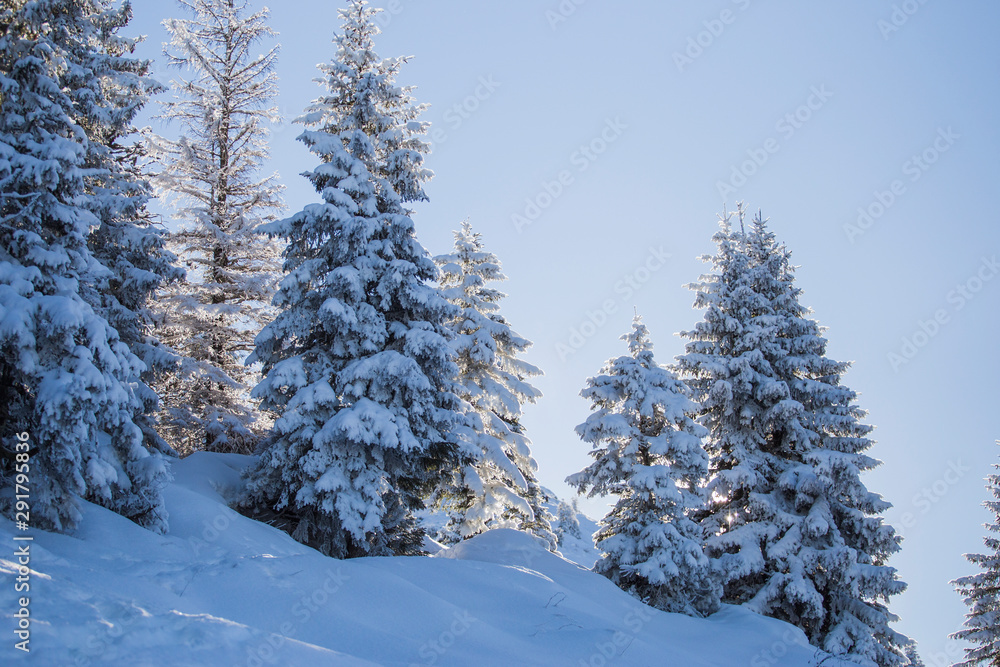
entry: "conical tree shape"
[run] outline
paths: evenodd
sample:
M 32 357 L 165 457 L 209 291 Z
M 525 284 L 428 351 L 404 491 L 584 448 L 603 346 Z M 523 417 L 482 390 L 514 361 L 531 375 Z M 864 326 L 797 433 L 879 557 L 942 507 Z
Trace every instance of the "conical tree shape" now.
M 702 529 L 688 517 L 689 512 L 704 502 L 701 484 L 707 473 L 707 456 L 701 443 L 706 431 L 693 420 L 699 406 L 689 398 L 690 389 L 670 371 L 655 364 L 647 329 L 637 315 L 629 333 L 623 336 L 630 353 L 607 361 L 600 375 L 589 379 L 582 395 L 593 403 L 593 414 L 576 429 L 581 438 L 592 445 L 593 464 L 566 479 L 569 484 L 590 495 L 615 495 L 619 498 L 596 534 L 597 546 L 604 554 L 593 568 L 633 595 L 658 609 L 698 616 L 713 613 L 718 607 L 719 591 L 702 548 Z
M 562 546 L 567 535 L 578 539 L 582 539 L 582 531 L 577 515 L 578 511 L 576 497 L 571 504 L 561 500 L 558 506 L 557 513 L 558 526 L 555 531 L 559 545 Z
M 855 405 L 856 394 L 839 383 L 849 365 L 827 359 L 821 329 L 800 304 L 787 249 L 777 244 L 759 215 L 748 232 L 741 207 L 736 231 L 727 215 L 715 239 L 720 249 L 712 261 L 717 271 L 695 284 L 696 306 L 706 308 L 705 320 L 688 333 L 687 353 L 679 359 L 705 409 L 700 421 L 710 430 L 707 446 L 711 458 L 710 503 L 699 517 L 709 536 L 706 547 L 725 583 L 724 600 L 799 625 L 814 644 L 835 655 L 879 665 L 906 665 L 904 651 L 910 640 L 888 627 L 896 619 L 883 602 L 906 587 L 885 560 L 899 549 L 899 539 L 880 516 L 890 505 L 866 489 L 859 476 L 879 463 L 863 453 L 874 443 L 866 437 L 872 427 L 860 423 L 865 413 Z
M 797 554 L 788 559 L 790 571 L 801 568 L 811 588 L 823 598 L 822 613 L 815 612 L 810 639 L 833 654 L 860 655 L 891 664 L 911 642 L 888 627 L 895 618 L 883 602 L 906 589 L 893 568 L 884 565 L 890 555 L 899 551 L 899 538 L 880 516 L 892 506 L 866 488 L 859 475 L 881 464 L 864 453 L 875 443 L 867 437 L 873 428 L 862 421 L 867 413 L 856 405 L 857 394 L 840 383 L 851 364 L 829 359 L 822 328 L 809 315 L 811 311 L 799 303 L 801 290 L 794 285 L 794 270 L 786 247 L 779 245 L 758 212 L 746 237 L 751 262 L 758 267 L 755 290 L 769 299 L 774 315 L 774 331 L 781 344 L 771 364 L 789 390 L 789 397 L 803 407 L 799 419 L 808 436 L 794 444 L 796 463 L 778 484 L 789 498 L 794 493 L 793 512 L 805 516 Z M 794 597 L 796 590 L 791 593 L 775 593 L 784 597 Z
M 992 474 L 987 477 L 987 488 L 994 499 L 983 504 L 994 516 L 994 522 L 984 524 L 989 534 L 983 539 L 988 552 L 984 554 L 967 554 L 965 558 L 982 570 L 976 574 L 960 578 L 952 582 L 963 597 L 969 609 L 963 629 L 950 636 L 974 644 L 965 650 L 964 660 L 957 667 L 993 666 L 1000 664 L 1000 538 L 994 536 L 1000 532 L 1000 475 Z M 1000 471 L 1000 463 L 993 466 Z
M 275 302 L 281 313 L 259 334 L 253 359 L 262 362 L 265 377 L 253 392 L 264 408 L 279 413 L 272 436 L 256 468 L 250 471 L 245 506 L 262 517 L 284 522 L 294 537 L 336 557 L 420 553 L 424 533 L 412 514 L 435 489 L 453 485 L 460 461 L 458 430 L 463 423 L 461 403 L 451 391 L 457 371 L 445 323 L 457 313 L 432 284 L 438 277 L 437 267 L 417 239 L 405 202 L 425 198 L 421 185 L 431 174 L 420 166 L 427 146 L 418 136 L 424 130 L 408 92 L 393 83 L 402 60 L 380 60 L 373 51 L 374 11 L 358 0 L 341 13 L 344 23 L 335 60 L 321 67 L 327 92 L 301 118 L 308 128 L 300 138 L 322 162 L 307 175 L 324 200 L 268 228 L 288 241 L 284 279 Z
M 506 295 L 488 284 L 505 280 L 499 259 L 484 249 L 480 236 L 466 220 L 455 234 L 455 247 L 452 253 L 434 258 L 440 269 L 442 294 L 461 311 L 448 324 L 454 335 L 452 342 L 459 370 L 457 394 L 472 406 L 470 416 L 476 436 L 475 456 L 466 464 L 472 468 L 465 477 L 464 486 L 443 499 L 451 518 L 444 532 L 462 539 L 492 528 L 507 527 L 530 531 L 546 541 L 554 550 L 555 540 L 545 508 L 543 494 L 535 476 L 536 464 L 520 423 L 522 403 L 535 401 L 541 394 L 526 378 L 542 374 L 540 370 L 518 358 L 532 343 L 515 332 L 500 312 L 500 302 Z
M 112 97 L 119 89 L 115 74 L 132 66 L 109 48 L 109 41 L 128 16 L 96 0 L 46 0 L 4 3 L 0 10 L 0 109 L 0 323 L 0 422 L 4 443 L 15 443 L 14 434 L 25 433 L 28 447 L 0 461 L 0 484 L 12 489 L 16 464 L 31 461 L 31 520 L 36 527 L 71 529 L 80 519 L 79 498 L 89 499 L 155 530 L 165 530 L 167 517 L 161 493 L 167 474 L 163 457 L 147 448 L 140 422 L 145 407 L 133 384 L 146 368 L 104 316 L 109 310 L 91 290 L 114 279 L 116 273 L 101 263 L 88 246 L 91 230 L 100 229 L 106 212 L 118 210 L 113 198 L 130 195 L 116 190 L 115 158 L 103 137 L 115 135 L 122 108 Z
M 94 72 L 101 72 L 109 105 L 101 118 L 82 118 L 90 139 L 106 148 L 95 155 L 95 165 L 103 175 L 88 184 L 99 206 L 95 211 L 102 223 L 89 234 L 88 244 L 95 257 L 112 272 L 90 286 L 90 301 L 118 332 L 121 339 L 146 366 L 145 372 L 133 380 L 137 395 L 143 403 L 143 413 L 135 416 L 134 421 L 142 430 L 146 446 L 173 455 L 177 454 L 157 432 L 155 416 L 159 407 L 159 398 L 150 385 L 179 362 L 177 355 L 158 340 L 153 331 L 153 306 L 157 289 L 183 279 L 184 272 L 173 264 L 177 258 L 166 249 L 162 230 L 154 226 L 146 207 L 152 193 L 140 164 L 145 155 L 142 145 L 136 141 L 137 131 L 132 122 L 152 94 L 162 89 L 149 76 L 150 62 L 129 57 L 137 42 L 117 35 L 132 17 L 130 7 L 126 4 L 122 9 L 103 13 L 97 21 L 100 26 L 99 50 L 92 58 Z

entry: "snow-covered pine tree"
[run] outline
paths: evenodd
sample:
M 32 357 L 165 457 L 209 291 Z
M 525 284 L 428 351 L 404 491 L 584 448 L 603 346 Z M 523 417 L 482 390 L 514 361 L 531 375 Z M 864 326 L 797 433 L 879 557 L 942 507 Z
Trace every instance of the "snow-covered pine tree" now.
M 636 315 L 631 331 L 623 336 L 630 353 L 607 361 L 600 375 L 589 379 L 582 395 L 592 402 L 593 412 L 576 430 L 582 439 L 591 445 L 594 462 L 582 471 L 568 477 L 566 482 L 589 495 L 618 495 L 618 501 L 602 520 L 595 539 L 603 554 L 594 569 L 637 598 L 661 610 L 703 617 L 717 610 L 720 591 L 702 547 L 702 529 L 687 516 L 704 502 L 701 484 L 707 473 L 708 458 L 701 443 L 706 431 L 692 419 L 699 407 L 689 396 L 690 390 L 673 372 L 656 364 L 647 328 Z
M 532 515 L 528 518 L 519 510 L 515 508 L 509 508 L 505 514 L 505 520 L 515 522 L 519 530 L 533 534 L 544 542 L 549 550 L 553 552 L 557 550 L 557 538 L 552 529 L 552 523 L 553 517 L 547 506 L 554 500 L 555 496 L 547 491 L 538 481 L 534 472 L 537 467 L 533 459 L 529 462 L 519 461 L 518 465 L 525 473 L 528 489 L 526 496 Z
M 89 235 L 88 244 L 95 257 L 112 272 L 86 287 L 85 295 L 119 334 L 120 338 L 147 367 L 142 376 L 134 379 L 134 387 L 145 409 L 133 419 L 143 432 L 145 445 L 171 455 L 176 453 L 156 431 L 155 418 L 159 405 L 158 396 L 150 387 L 154 379 L 176 366 L 178 358 L 154 337 L 150 300 L 161 286 L 182 279 L 183 271 L 172 264 L 177 258 L 165 248 L 162 230 L 156 226 L 145 207 L 150 197 L 150 187 L 138 165 L 145 151 L 135 140 L 137 133 L 132 121 L 151 95 L 162 88 L 149 77 L 150 62 L 129 57 L 138 41 L 117 35 L 131 19 L 131 8 L 126 4 L 120 9 L 104 13 L 94 19 L 99 31 L 98 51 L 91 57 L 92 69 L 102 77 L 109 105 L 101 118 L 82 117 L 80 121 L 91 140 L 107 148 L 94 154 L 101 175 L 88 184 L 94 194 L 95 212 L 101 222 Z
M 274 220 L 281 203 L 276 177 L 259 175 L 267 156 L 268 123 L 275 118 L 276 73 L 277 46 L 259 55 L 257 48 L 274 34 L 267 25 L 267 9 L 252 13 L 247 0 L 177 0 L 193 17 L 163 22 L 173 39 L 166 52 L 169 64 L 181 70 L 172 86 L 174 97 L 163 103 L 163 118 L 180 126 L 179 140 L 151 137 L 150 150 L 159 168 L 152 179 L 158 191 L 179 206 L 174 216 L 182 224 L 168 244 L 187 269 L 187 279 L 162 291 L 159 297 L 158 332 L 162 340 L 185 358 L 179 370 L 157 384 L 164 397 L 161 432 L 183 454 L 197 449 L 251 453 L 267 424 L 249 398 L 248 390 L 259 379 L 259 368 L 243 365 L 263 324 L 273 317 L 270 306 L 280 272 L 279 248 L 258 230 L 261 225 Z
M 995 536 L 1000 530 L 1000 474 L 987 475 L 987 487 L 994 500 L 984 502 L 985 507 L 993 514 L 994 520 L 984 525 L 990 534 L 983 539 L 988 552 L 984 554 L 966 554 L 965 558 L 982 570 L 975 574 L 957 579 L 952 583 L 963 597 L 969 609 L 963 629 L 950 636 L 966 641 L 974 645 L 965 649 L 964 661 L 955 667 L 974 667 L 980 665 L 1000 665 L 1000 538 Z M 993 466 L 1000 471 L 1000 463 Z
M 711 502 L 699 516 L 708 536 L 706 548 L 726 586 L 723 600 L 799 625 L 815 646 L 862 664 L 902 665 L 908 639 L 888 627 L 895 618 L 882 602 L 906 588 L 885 561 L 899 548 L 899 538 L 880 516 L 890 505 L 866 489 L 858 475 L 880 463 L 863 454 L 874 443 L 866 437 L 872 427 L 860 423 L 865 413 L 855 405 L 856 394 L 839 383 L 849 365 L 827 359 L 821 329 L 801 304 L 787 250 L 776 243 L 759 214 L 748 233 L 742 206 L 738 211 L 739 230 L 733 229 L 730 216 L 723 216 L 721 231 L 714 237 L 719 249 L 712 261 L 717 271 L 694 285 L 697 307 L 706 308 L 705 318 L 687 337 L 687 353 L 678 359 L 705 410 L 700 420 L 709 430 Z
M 905 654 L 908 661 L 906 667 L 926 667 L 925 663 L 922 660 L 919 655 L 916 643 L 911 641 L 906 647 Z
M 710 259 L 715 270 L 690 286 L 696 293 L 695 307 L 706 309 L 703 321 L 681 335 L 689 339 L 685 355 L 678 357 L 678 365 L 704 409 L 698 421 L 710 431 L 705 445 L 710 457 L 707 505 L 696 514 L 708 537 L 706 552 L 713 557 L 726 587 L 724 600 L 740 604 L 750 601 L 758 590 L 742 590 L 741 580 L 765 576 L 764 543 L 774 531 L 770 496 L 784 463 L 767 449 L 767 424 L 773 408 L 787 397 L 787 389 L 776 378 L 760 348 L 762 342 L 759 328 L 752 328 L 750 320 L 765 307 L 760 296 L 752 291 L 749 258 L 743 250 L 741 231 L 733 232 L 730 215 L 722 216 L 721 229 L 713 238 L 719 249 Z
M 875 443 L 868 437 L 873 427 L 863 423 L 866 412 L 856 405 L 857 393 L 840 383 L 851 364 L 827 358 L 823 330 L 800 301 L 801 289 L 794 284 L 794 270 L 788 250 L 777 242 L 759 211 L 746 238 L 752 265 L 759 267 L 756 291 L 767 297 L 773 309 L 775 330 L 780 344 L 771 365 L 789 390 L 789 398 L 802 406 L 800 421 L 808 437 L 795 443 L 794 465 L 778 483 L 795 512 L 804 517 L 799 537 L 799 553 L 785 564 L 792 572 L 800 566 L 811 588 L 823 599 L 821 621 L 815 624 L 810 639 L 830 653 L 872 660 L 879 664 L 895 664 L 912 641 L 888 627 L 897 618 L 884 603 L 907 587 L 898 578 L 895 569 L 886 565 L 888 558 L 899 550 L 901 540 L 882 516 L 892 505 L 867 489 L 859 475 L 881 464 L 864 453 Z M 790 439 L 786 432 L 776 434 Z
M 381 59 L 374 53 L 375 12 L 362 1 L 355 0 L 341 14 L 344 32 L 336 36 L 336 58 L 321 67 L 326 91 L 300 119 L 307 127 L 300 138 L 322 162 L 307 175 L 324 200 L 268 228 L 288 241 L 284 278 L 275 302 L 281 313 L 259 334 L 253 359 L 262 361 L 265 377 L 253 391 L 265 408 L 281 414 L 257 466 L 248 473 L 248 496 L 241 502 L 249 513 L 283 525 L 295 538 L 335 557 L 420 553 L 424 532 L 412 515 L 436 488 L 454 483 L 462 453 L 457 433 L 464 423 L 463 404 L 452 391 L 457 372 L 446 323 L 457 312 L 432 283 L 439 277 L 435 264 L 418 240 L 405 202 L 426 199 L 422 185 L 432 174 L 421 165 L 428 146 L 420 137 L 426 128 L 408 90 L 394 84 L 402 59 Z
M 576 497 L 571 504 L 561 500 L 558 505 L 557 514 L 557 519 L 558 523 L 554 532 L 556 533 L 558 544 L 562 546 L 567 535 L 578 539 L 582 539 L 582 533 L 580 524 L 577 515 L 578 511 Z
M 541 374 L 540 370 L 517 357 L 532 344 L 513 330 L 500 311 L 500 302 L 506 295 L 488 284 L 505 280 L 499 258 L 484 249 L 480 234 L 473 231 L 470 222 L 464 221 L 455 235 L 454 252 L 434 258 L 441 271 L 440 283 L 444 296 L 460 310 L 449 322 L 459 371 L 456 393 L 473 407 L 469 417 L 476 436 L 476 457 L 467 464 L 473 468 L 461 488 L 445 495 L 442 501 L 450 516 L 444 534 L 463 539 L 492 528 L 509 527 L 531 532 L 546 541 L 554 551 L 556 542 L 545 505 L 545 497 L 535 475 L 536 465 L 520 422 L 522 403 L 535 401 L 541 394 L 526 379 Z
M 120 112 L 113 72 L 129 70 L 130 66 L 106 46 L 111 35 L 128 20 L 126 11 L 99 0 L 38 0 L 8 2 L 0 6 L 0 179 L 0 422 L 3 426 L 4 454 L 0 467 L 0 486 L 10 493 L 16 470 L 30 452 L 33 525 L 61 530 L 72 528 L 80 519 L 79 498 L 96 502 L 152 529 L 164 530 L 167 518 L 161 492 L 168 473 L 162 455 L 145 447 L 142 431 L 136 422 L 144 407 L 132 384 L 145 368 L 84 293 L 92 286 L 113 280 L 115 273 L 100 263 L 88 246 L 90 231 L 101 226 L 100 212 L 114 209 L 116 174 L 108 166 L 114 161 L 98 127 Z M 29 452 L 13 452 L 20 432 L 28 433 Z M 13 498 L 5 493 L 1 501 L 9 512 Z

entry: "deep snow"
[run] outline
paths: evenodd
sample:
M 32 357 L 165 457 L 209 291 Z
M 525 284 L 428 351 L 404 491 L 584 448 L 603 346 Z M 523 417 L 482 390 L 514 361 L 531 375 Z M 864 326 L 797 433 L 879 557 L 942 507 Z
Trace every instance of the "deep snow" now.
M 0 663 L 51 665 L 651 665 L 750 667 L 819 665 L 847 665 L 811 648 L 800 631 L 789 625 L 729 606 L 706 620 L 651 610 L 601 577 L 540 547 L 532 536 L 508 530 L 491 531 L 430 557 L 334 560 L 296 542 L 282 532 L 233 512 L 225 502 L 241 485 L 239 471 L 249 460 L 242 456 L 199 453 L 173 463 L 174 479 L 166 493 L 171 532 L 160 537 L 97 505 L 85 504 L 81 527 L 70 536 L 29 530 L 32 536 L 30 587 L 31 654 L 14 649 L 14 624 L 16 563 L 13 523 L 0 519 L 0 539 L 8 546 L 0 556 L 3 581 L 0 603 L 6 616 Z

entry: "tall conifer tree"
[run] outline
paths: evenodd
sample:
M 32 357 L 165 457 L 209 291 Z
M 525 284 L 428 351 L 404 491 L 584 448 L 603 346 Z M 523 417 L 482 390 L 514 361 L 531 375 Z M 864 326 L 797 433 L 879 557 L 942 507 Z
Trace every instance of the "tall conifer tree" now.
M 554 549 L 556 541 L 544 503 L 545 497 L 535 475 L 537 466 L 531 454 L 530 443 L 520 422 L 522 403 L 535 401 L 541 394 L 527 379 L 541 374 L 540 370 L 518 358 L 532 343 L 513 330 L 500 311 L 500 302 L 506 295 L 488 284 L 504 280 L 499 259 L 485 249 L 480 236 L 466 220 L 455 234 L 455 247 L 452 253 L 434 258 L 440 268 L 442 292 L 449 301 L 461 310 L 449 322 L 459 370 L 457 394 L 472 406 L 470 414 L 477 445 L 462 487 L 445 500 L 451 518 L 445 532 L 459 538 L 465 538 L 495 527 L 510 527 L 531 532 L 544 540 Z
M 122 91 L 119 74 L 138 66 L 112 47 L 115 31 L 127 22 L 128 7 L 116 8 L 100 0 L 15 0 L 0 7 L 0 181 L 0 417 L 6 449 L 13 450 L 14 433 L 27 432 L 31 444 L 32 522 L 38 526 L 68 530 L 80 520 L 79 498 L 96 502 L 155 530 L 165 530 L 167 517 L 161 493 L 168 472 L 160 454 L 148 448 L 141 425 L 145 405 L 134 384 L 145 368 L 106 317 L 120 314 L 93 292 L 123 276 L 101 263 L 89 245 L 92 231 L 130 212 L 116 198 L 132 195 L 106 138 L 118 134 L 128 113 L 114 96 Z M 10 489 L 18 456 L 4 457 L 0 470 L 3 486 Z
M 121 339 L 144 364 L 146 369 L 133 381 L 144 412 L 135 416 L 135 423 L 142 429 L 146 445 L 169 454 L 176 453 L 157 432 L 155 416 L 159 407 L 159 398 L 150 385 L 175 367 L 180 359 L 153 334 L 153 302 L 157 290 L 183 278 L 183 271 L 174 265 L 176 257 L 166 249 L 163 230 L 155 224 L 146 207 L 151 195 L 150 185 L 141 171 L 145 153 L 133 121 L 152 93 L 159 92 L 162 87 L 149 77 L 150 61 L 130 57 L 138 41 L 118 35 L 131 18 L 131 7 L 126 3 L 120 10 L 102 13 L 96 21 L 98 29 L 97 51 L 92 60 L 95 72 L 100 72 L 108 104 L 102 117 L 80 119 L 91 140 L 104 147 L 93 156 L 94 165 L 102 175 L 89 183 L 100 224 L 89 235 L 88 244 L 95 257 L 111 271 L 89 286 L 88 295 L 93 304 L 118 332 Z
M 880 515 L 891 506 L 864 486 L 859 475 L 880 463 L 863 453 L 873 445 L 854 392 L 839 383 L 849 365 L 828 359 L 821 329 L 801 304 L 787 250 L 777 243 L 759 214 L 747 231 L 743 208 L 738 209 L 738 230 L 727 215 L 715 239 L 720 249 L 712 261 L 717 271 L 694 285 L 697 306 L 707 309 L 703 322 L 683 335 L 690 340 L 680 362 L 705 409 L 701 421 L 709 430 L 711 502 L 700 517 L 709 537 L 706 546 L 725 584 L 724 600 L 802 627 L 812 643 L 833 654 L 880 665 L 903 665 L 908 639 L 888 627 L 896 619 L 884 603 L 905 588 L 885 561 L 898 550 L 900 540 Z
M 336 37 L 337 55 L 322 68 L 326 90 L 301 119 L 307 128 L 300 138 L 322 162 L 307 175 L 323 200 L 268 228 L 288 241 L 285 268 L 288 273 L 275 300 L 280 315 L 259 334 L 253 359 L 262 362 L 265 376 L 254 392 L 265 408 L 280 413 L 272 436 L 249 480 L 245 507 L 284 524 L 294 537 L 336 557 L 420 553 L 424 533 L 412 514 L 435 489 L 453 484 L 460 460 L 461 403 L 452 390 L 457 371 L 445 323 L 457 313 L 433 284 L 439 275 L 435 264 L 418 240 L 405 202 L 425 199 L 422 184 L 432 175 L 421 164 L 428 147 L 419 136 L 426 130 L 408 90 L 394 84 L 402 59 L 381 59 L 374 53 L 375 11 L 357 0 L 341 13 L 344 31 Z
M 689 398 L 690 389 L 669 370 L 655 363 L 647 329 L 637 315 L 629 333 L 621 337 L 627 342 L 629 353 L 607 361 L 600 375 L 589 379 L 582 395 L 592 402 L 594 412 L 576 429 L 581 438 L 592 446 L 593 464 L 566 479 L 569 484 L 590 495 L 615 495 L 618 501 L 601 522 L 595 538 L 603 556 L 593 568 L 633 595 L 658 609 L 698 616 L 710 614 L 718 608 L 719 591 L 703 549 L 702 530 L 688 515 L 704 502 L 702 483 L 707 473 L 708 458 L 701 443 L 706 431 L 693 420 L 699 406 Z
M 176 141 L 154 136 L 150 145 L 159 168 L 153 179 L 159 191 L 180 206 L 175 215 L 181 229 L 170 237 L 170 247 L 181 257 L 188 278 L 161 292 L 158 330 L 161 338 L 185 359 L 178 371 L 158 383 L 166 401 L 161 416 L 164 434 L 183 453 L 198 449 L 251 452 L 263 427 L 259 413 L 248 397 L 249 388 L 259 379 L 259 368 L 243 365 L 253 346 L 254 336 L 271 316 L 270 305 L 280 271 L 277 245 L 259 232 L 259 226 L 273 220 L 282 203 L 276 177 L 259 175 L 267 156 L 268 123 L 275 118 L 276 74 L 277 46 L 258 55 L 257 47 L 274 36 L 267 24 L 267 10 L 252 13 L 246 0 L 178 0 L 193 17 L 163 22 L 173 38 L 166 52 L 169 64 L 181 70 L 172 86 L 174 97 L 163 103 L 163 117 L 179 126 L 181 135 Z

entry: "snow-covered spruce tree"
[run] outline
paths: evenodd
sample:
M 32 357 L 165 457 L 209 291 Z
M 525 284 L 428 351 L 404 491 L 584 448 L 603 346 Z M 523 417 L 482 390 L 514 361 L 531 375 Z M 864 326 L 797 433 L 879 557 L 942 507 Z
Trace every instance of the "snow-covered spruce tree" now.
M 179 370 L 157 385 L 165 399 L 161 419 L 164 436 L 183 454 L 198 449 L 251 452 L 266 425 L 247 393 L 259 377 L 259 367 L 245 367 L 244 361 L 253 348 L 253 337 L 274 314 L 269 310 L 280 270 L 277 244 L 259 232 L 259 226 L 273 220 L 281 205 L 280 190 L 274 176 L 259 175 L 267 155 L 268 124 L 275 116 L 276 74 L 277 46 L 258 56 L 258 45 L 274 35 L 267 25 L 267 10 L 251 13 L 247 0 L 178 0 L 193 18 L 165 20 L 164 24 L 173 39 L 166 52 L 168 63 L 181 71 L 171 86 L 175 97 L 163 103 L 163 118 L 180 126 L 179 140 L 151 137 L 151 151 L 159 167 L 152 180 L 160 193 L 179 205 L 174 216 L 182 225 L 171 237 L 169 247 L 178 254 L 187 270 L 187 279 L 160 292 L 157 330 L 162 340 L 185 358 Z
M 425 130 L 408 90 L 394 84 L 402 59 L 379 59 L 372 46 L 378 29 L 367 2 L 355 1 L 340 14 L 344 22 L 335 59 L 321 67 L 326 91 L 300 119 L 307 127 L 300 138 L 322 162 L 307 175 L 324 200 L 268 227 L 287 241 L 285 276 L 274 302 L 281 312 L 259 335 L 253 359 L 262 362 L 265 377 L 254 390 L 263 407 L 281 414 L 257 466 L 248 472 L 248 494 L 241 503 L 248 513 L 283 526 L 297 539 L 335 557 L 421 553 L 424 531 L 412 515 L 437 488 L 455 483 L 463 453 L 457 435 L 464 422 L 462 403 L 452 391 L 457 372 L 446 323 L 457 312 L 432 283 L 438 278 L 437 267 L 417 239 L 405 202 L 426 198 L 421 185 L 432 175 L 421 164 L 428 147 L 419 137 Z
M 866 412 L 857 406 L 857 393 L 840 383 L 851 364 L 827 358 L 823 330 L 800 302 L 801 289 L 794 285 L 794 271 L 787 248 L 778 244 L 758 211 L 746 240 L 752 263 L 762 268 L 756 290 L 767 296 L 774 309 L 776 330 L 783 354 L 771 363 L 788 388 L 790 398 L 802 406 L 802 423 L 808 434 L 799 464 L 778 484 L 787 495 L 794 491 L 794 509 L 805 517 L 801 550 L 798 556 L 816 591 L 823 597 L 825 618 L 814 637 L 819 646 L 836 655 L 847 655 L 892 664 L 912 641 L 888 627 L 897 618 L 884 603 L 907 587 L 898 578 L 895 569 L 886 565 L 888 558 L 899 550 L 901 540 L 881 516 L 892 506 L 867 488 L 859 476 L 881 464 L 864 453 L 875 443 L 868 437 L 873 427 L 863 423 Z
M 557 538 L 558 544 L 562 546 L 567 535 L 578 539 L 582 539 L 582 533 L 580 524 L 577 516 L 578 510 L 576 497 L 571 504 L 561 500 L 558 506 L 557 513 L 558 526 L 555 530 Z
M 910 641 L 905 650 L 905 654 L 908 661 L 905 667 L 927 667 L 920 657 L 915 642 Z
M 637 598 L 661 610 L 703 617 L 717 610 L 720 591 L 703 550 L 701 529 L 687 514 L 704 502 L 701 484 L 707 472 L 707 456 L 701 443 L 706 431 L 692 419 L 699 406 L 689 397 L 690 389 L 669 370 L 655 363 L 647 329 L 637 315 L 628 334 L 624 335 L 630 353 L 607 361 L 600 375 L 589 379 L 582 395 L 592 402 L 593 414 L 575 430 L 592 448 L 593 464 L 566 479 L 569 484 L 590 495 L 617 495 L 619 500 L 603 520 L 596 535 L 597 547 L 604 553 L 594 569 Z
M 72 528 L 80 519 L 79 498 L 96 502 L 158 532 L 167 526 L 161 490 L 168 473 L 161 455 L 144 447 L 143 432 L 136 423 L 144 407 L 132 384 L 144 367 L 84 292 L 114 279 L 115 273 L 100 263 L 88 246 L 89 234 L 102 225 L 101 212 L 113 209 L 115 174 L 108 166 L 113 160 L 108 146 L 97 139 L 99 124 L 112 120 L 122 107 L 111 97 L 117 89 L 111 73 L 131 67 L 106 47 L 111 34 L 126 21 L 127 11 L 98 0 L 38 0 L 7 2 L 0 7 L 0 199 L 0 413 L 5 451 L 0 467 L 0 487 L 12 492 L 15 466 L 24 453 L 13 454 L 16 433 L 29 434 L 33 525 L 61 530 Z M 5 493 L 1 501 L 9 512 L 11 497 Z
M 973 646 L 965 649 L 964 660 L 957 667 L 974 667 L 978 665 L 1000 665 L 1000 538 L 995 536 L 1000 530 L 1000 474 L 987 475 L 987 487 L 994 499 L 983 504 L 994 516 L 994 521 L 984 525 L 990 534 L 984 538 L 987 554 L 965 554 L 968 560 L 982 570 L 976 574 L 960 578 L 952 582 L 963 597 L 969 609 L 963 629 L 953 634 L 953 638 L 970 642 Z M 999 463 L 994 468 L 1000 469 Z
M 747 233 L 742 206 L 738 211 L 739 230 L 732 228 L 730 216 L 723 216 L 721 231 L 714 237 L 719 249 L 712 261 L 716 271 L 694 284 L 697 307 L 706 308 L 705 319 L 683 337 L 688 338 L 687 353 L 678 359 L 704 408 L 701 421 L 709 430 L 710 502 L 699 517 L 708 537 L 705 547 L 725 585 L 724 600 L 798 625 L 815 646 L 861 664 L 902 665 L 908 639 L 888 627 L 896 618 L 883 603 L 906 587 L 884 562 L 899 549 L 899 538 L 880 516 L 890 505 L 866 489 L 858 475 L 880 463 L 864 454 L 872 443 L 854 392 L 839 383 L 849 365 L 827 359 L 822 331 L 800 302 L 787 249 L 777 244 L 759 215 Z
M 98 118 L 81 117 L 80 122 L 92 141 L 105 147 L 91 156 L 100 173 L 88 182 L 100 225 L 90 232 L 88 244 L 95 257 L 111 271 L 87 285 L 84 294 L 118 333 L 120 338 L 145 365 L 146 371 L 132 381 L 144 411 L 133 418 L 142 431 L 146 446 L 171 454 L 175 453 L 157 432 L 155 419 L 160 400 L 150 386 L 154 378 L 177 366 L 178 358 L 154 337 L 150 299 L 161 286 L 182 279 L 183 271 L 172 264 L 177 258 L 165 248 L 162 230 L 155 226 L 145 207 L 150 197 L 150 187 L 140 169 L 143 147 L 134 140 L 138 133 L 132 123 L 152 92 L 160 91 L 160 86 L 149 77 L 149 61 L 129 57 L 137 42 L 117 34 L 131 19 L 131 8 L 126 4 L 120 9 L 104 13 L 94 20 L 99 29 L 98 50 L 91 57 L 93 71 L 101 76 L 108 105 Z
M 518 358 L 532 343 L 515 332 L 500 312 L 500 302 L 506 295 L 488 284 L 505 280 L 499 259 L 484 249 L 480 234 L 474 232 L 466 220 L 455 234 L 454 252 L 434 258 L 441 271 L 440 283 L 444 296 L 460 310 L 447 324 L 454 334 L 452 342 L 459 370 L 457 394 L 473 407 L 469 416 L 476 435 L 476 457 L 467 463 L 471 468 L 469 479 L 461 488 L 441 498 L 450 518 L 443 534 L 462 539 L 492 528 L 509 527 L 532 532 L 555 549 L 556 540 L 551 528 L 543 492 L 535 477 L 536 464 L 531 455 L 530 444 L 520 423 L 522 403 L 535 401 L 541 394 L 526 379 L 541 374 L 540 370 Z

